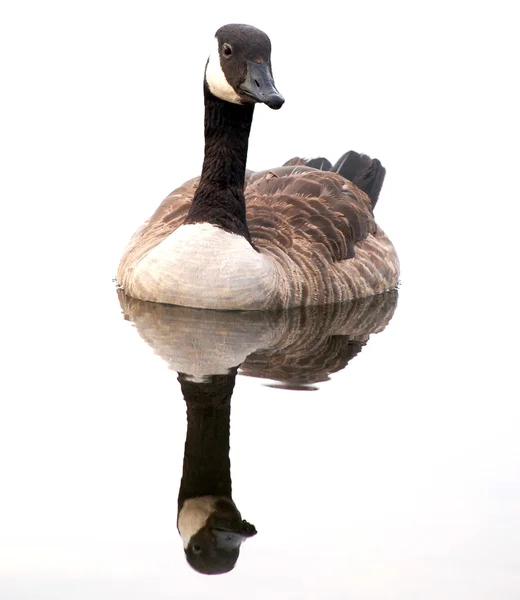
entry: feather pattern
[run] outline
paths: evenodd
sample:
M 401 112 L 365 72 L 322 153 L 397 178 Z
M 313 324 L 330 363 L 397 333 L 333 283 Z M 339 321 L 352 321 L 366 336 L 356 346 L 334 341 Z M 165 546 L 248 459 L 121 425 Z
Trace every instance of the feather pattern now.
M 274 85 L 270 60 L 271 46 L 268 36 L 251 26 L 227 25 L 216 31 L 217 44 L 205 73 L 204 93 L 205 109 L 205 151 L 201 177 L 190 180 L 167 197 L 152 216 L 132 237 L 119 265 L 118 282 L 127 294 L 139 299 L 198 308 L 260 310 L 330 304 L 382 293 L 397 286 L 399 266 L 393 245 L 375 222 L 373 212 L 386 171 L 378 160 L 352 151 L 343 155 L 335 165 L 323 157 L 307 160 L 296 157 L 281 167 L 255 173 L 246 170 L 248 143 L 255 103 L 260 102 L 278 110 L 285 101 Z
M 249 376 L 275 380 L 289 386 L 328 380 L 328 375 L 344 368 L 348 362 L 367 342 L 371 335 L 383 331 L 393 317 L 398 301 L 397 289 L 383 294 L 340 304 L 275 311 L 202 311 L 191 308 L 139 301 L 119 292 L 119 300 L 126 319 L 134 323 L 139 334 L 174 371 L 188 373 L 191 380 L 201 383 L 218 374 L 224 376 L 234 367 L 241 364 L 241 372 Z
M 247 221 L 253 245 L 275 265 L 276 289 L 258 305 L 252 297 L 245 305 L 231 307 L 247 309 L 270 309 L 333 303 L 373 295 L 395 287 L 398 281 L 398 260 L 393 246 L 382 230 L 376 226 L 369 197 L 357 187 L 337 173 L 320 171 L 309 167 L 297 165 L 277 168 L 261 172 L 247 172 L 245 189 Z M 135 268 L 148 253 L 184 223 L 200 178 L 194 178 L 170 194 L 158 208 L 154 214 L 133 236 L 123 257 L 118 273 L 118 279 L 121 285 L 130 295 L 147 300 L 165 301 L 135 293 Z

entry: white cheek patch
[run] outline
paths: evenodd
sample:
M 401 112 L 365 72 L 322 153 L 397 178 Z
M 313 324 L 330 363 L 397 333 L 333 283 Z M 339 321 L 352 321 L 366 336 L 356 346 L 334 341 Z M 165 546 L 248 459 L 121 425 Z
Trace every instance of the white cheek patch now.
M 233 88 L 228 82 L 221 66 L 218 45 L 218 40 L 216 37 L 213 49 L 210 54 L 206 69 L 206 81 L 212 94 L 221 99 L 236 104 L 243 104 L 240 98 Z
M 178 517 L 178 529 L 182 539 L 184 548 L 186 549 L 192 536 L 196 534 L 206 523 L 214 510 L 216 498 L 211 495 L 202 497 L 187 499 L 184 503 Z

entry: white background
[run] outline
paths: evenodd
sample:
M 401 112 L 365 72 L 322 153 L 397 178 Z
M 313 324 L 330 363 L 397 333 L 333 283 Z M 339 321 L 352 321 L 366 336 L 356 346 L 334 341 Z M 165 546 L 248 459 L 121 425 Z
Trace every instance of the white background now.
M 520 595 L 520 442 L 518 438 L 518 174 L 519 168 L 518 23 L 513 2 L 453 2 L 204 3 L 203 2 L 4 2 L 0 10 L 0 225 L 3 368 L 0 408 L 0 598 L 144 599 L 220 597 L 275 598 L 517 599 Z M 402 264 L 401 304 L 388 330 L 371 340 L 362 354 L 315 393 L 290 393 L 263 387 L 260 382 L 239 377 L 233 403 L 232 466 L 235 499 L 243 514 L 260 532 L 243 550 L 234 573 L 217 578 L 202 578 L 185 566 L 175 522 L 185 425 L 183 403 L 175 377 L 121 318 L 111 281 L 126 239 L 174 187 L 199 172 L 202 161 L 202 75 L 215 30 L 227 22 L 247 22 L 263 29 L 272 37 L 274 80 L 287 102 L 279 112 L 257 107 L 250 144 L 249 167 L 263 170 L 295 156 L 325 155 L 333 161 L 350 148 L 380 157 L 388 171 L 376 216 L 398 249 Z

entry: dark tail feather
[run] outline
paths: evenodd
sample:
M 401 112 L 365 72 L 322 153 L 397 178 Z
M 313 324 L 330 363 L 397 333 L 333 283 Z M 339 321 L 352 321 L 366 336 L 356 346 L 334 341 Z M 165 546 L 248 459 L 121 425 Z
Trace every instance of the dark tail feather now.
M 332 167 L 331 163 L 327 158 L 321 157 L 309 159 L 297 157 L 295 157 L 284 163 L 283 167 L 284 166 L 289 166 L 302 165 L 314 168 L 319 170 L 326 171 L 330 171 Z
M 330 171 L 332 167 L 331 163 L 328 159 L 323 157 L 315 158 L 306 161 L 306 166 L 314 168 L 319 170 L 326 171 Z
M 341 175 L 353 183 L 368 195 L 371 201 L 373 207 L 375 207 L 384 181 L 386 170 L 378 159 L 372 159 L 367 155 L 358 153 L 354 151 L 349 151 L 341 157 L 335 165 L 330 170 Z

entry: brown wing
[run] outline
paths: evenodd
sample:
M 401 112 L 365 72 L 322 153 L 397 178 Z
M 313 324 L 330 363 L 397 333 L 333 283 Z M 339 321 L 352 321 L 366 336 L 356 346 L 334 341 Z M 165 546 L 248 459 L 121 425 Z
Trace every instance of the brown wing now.
M 354 258 L 357 243 L 376 231 L 376 227 L 369 198 L 354 185 L 336 173 L 320 171 L 303 166 L 288 166 L 252 174 L 248 178 L 246 192 L 248 226 L 254 242 L 259 248 L 271 248 L 275 246 L 288 253 L 303 256 L 309 253 L 317 255 L 321 261 L 331 262 Z
M 367 250 L 376 256 L 381 254 L 382 265 L 370 266 L 366 260 L 356 261 L 346 260 L 356 257 L 356 246 L 376 230 L 369 198 L 358 188 L 337 173 L 321 171 L 304 166 L 288 166 L 257 173 L 247 172 L 245 190 L 248 226 L 253 242 L 258 249 L 268 252 L 279 264 L 284 278 L 280 283 L 278 296 L 273 299 L 274 306 L 308 305 L 342 301 L 352 297 L 370 295 L 388 288 L 386 272 L 380 278 L 378 274 L 388 261 L 380 251 Z M 118 269 L 118 280 L 123 286 L 140 260 L 184 222 L 200 179 L 195 177 L 170 194 L 130 240 Z M 348 274 L 335 270 L 334 265 L 353 265 Z

